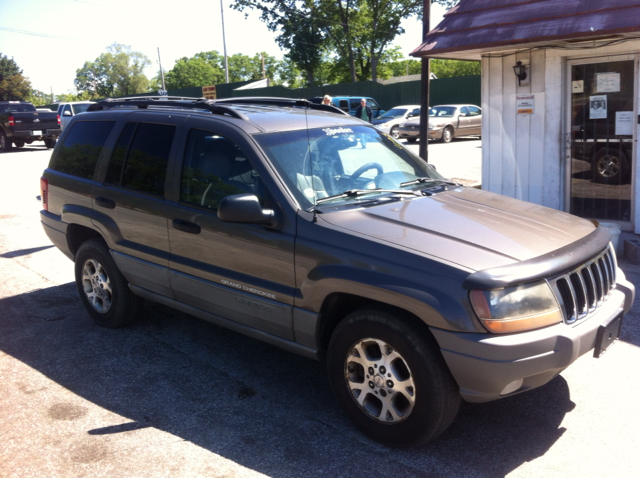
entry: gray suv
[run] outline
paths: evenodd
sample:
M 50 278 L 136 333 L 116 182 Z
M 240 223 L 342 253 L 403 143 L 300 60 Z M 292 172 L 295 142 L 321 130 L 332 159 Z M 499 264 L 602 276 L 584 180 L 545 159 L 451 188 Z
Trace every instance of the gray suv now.
M 385 134 L 332 106 L 316 105 L 304 100 L 235 98 L 228 100 L 135 98 L 101 101 L 69 122 L 41 179 L 43 206 L 41 221 L 51 241 L 74 262 L 78 293 L 92 319 L 106 327 L 129 325 L 139 315 L 142 299 L 154 301 L 316 360 L 326 360 L 331 387 L 343 410 L 362 431 L 387 445 L 404 446 L 426 442 L 444 431 L 455 418 L 462 398 L 473 403 L 491 401 L 544 385 L 587 351 L 599 357 L 618 337 L 623 316 L 630 308 L 636 293 L 617 266 L 608 231 L 594 223 L 551 209 L 452 183 Z

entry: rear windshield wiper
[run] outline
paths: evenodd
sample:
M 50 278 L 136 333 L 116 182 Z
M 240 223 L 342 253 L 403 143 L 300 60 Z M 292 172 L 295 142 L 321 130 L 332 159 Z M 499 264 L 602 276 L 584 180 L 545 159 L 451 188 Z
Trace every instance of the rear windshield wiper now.
M 442 179 L 433 178 L 425 177 L 421 177 L 413 180 L 407 181 L 400 184 L 400 188 L 412 185 L 422 183 L 430 183 L 445 184 L 455 186 L 460 186 L 460 184 L 448 180 Z
M 407 195 L 412 195 L 417 196 L 421 194 L 414 192 L 416 191 L 400 190 L 371 189 L 351 189 L 339 194 L 317 199 L 316 201 L 316 205 L 336 199 L 348 197 L 354 197 L 368 194 L 381 193 L 389 193 Z

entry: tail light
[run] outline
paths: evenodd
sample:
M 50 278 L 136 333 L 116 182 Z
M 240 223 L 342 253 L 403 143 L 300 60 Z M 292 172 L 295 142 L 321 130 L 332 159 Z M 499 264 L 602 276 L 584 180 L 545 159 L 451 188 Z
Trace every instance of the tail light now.
M 58 114 L 57 116 L 57 122 L 59 127 L 61 123 L 60 119 L 60 117 Z
M 48 181 L 45 177 L 41 177 L 40 182 L 41 197 L 43 208 L 44 210 L 48 212 Z
M 13 116 L 9 116 L 8 121 L 9 126 L 15 126 L 15 120 Z

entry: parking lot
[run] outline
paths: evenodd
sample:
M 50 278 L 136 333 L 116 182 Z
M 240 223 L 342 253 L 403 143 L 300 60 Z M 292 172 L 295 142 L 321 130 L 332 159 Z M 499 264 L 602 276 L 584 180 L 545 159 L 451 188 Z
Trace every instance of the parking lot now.
M 39 224 L 39 178 L 51 155 L 41 142 L 0 156 L 0 416 L 0 477 L 275 477 L 578 477 L 637 476 L 640 471 L 639 439 L 640 419 L 640 332 L 638 304 L 625 318 L 621 340 L 599 360 L 587 354 L 547 385 L 536 390 L 491 403 L 463 405 L 453 426 L 427 447 L 405 450 L 389 449 L 366 438 L 352 427 L 331 395 L 324 365 L 160 306 L 147 303 L 140 321 L 129 328 L 114 330 L 94 326 L 78 298 L 73 279 L 73 263 L 52 246 Z M 480 181 L 480 140 L 462 139 L 449 144 L 430 144 L 430 160 L 443 175 L 472 183 Z M 620 260 L 628 278 L 640 289 L 640 267 Z

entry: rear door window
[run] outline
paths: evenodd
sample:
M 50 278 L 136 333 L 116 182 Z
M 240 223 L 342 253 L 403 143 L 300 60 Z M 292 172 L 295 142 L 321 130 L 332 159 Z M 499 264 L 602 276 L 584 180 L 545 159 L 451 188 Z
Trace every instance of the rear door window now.
M 176 129 L 174 125 L 143 123 L 127 123 L 116 145 L 107 172 L 105 182 L 141 192 L 163 197 L 169 156 Z
M 58 171 L 87 179 L 93 179 L 97 162 L 108 137 L 114 126 L 115 121 L 82 121 L 74 123 L 60 145 L 58 147 L 54 166 L 52 168 Z

